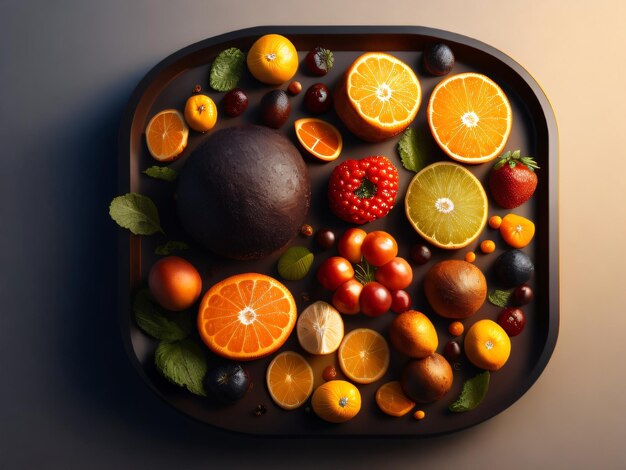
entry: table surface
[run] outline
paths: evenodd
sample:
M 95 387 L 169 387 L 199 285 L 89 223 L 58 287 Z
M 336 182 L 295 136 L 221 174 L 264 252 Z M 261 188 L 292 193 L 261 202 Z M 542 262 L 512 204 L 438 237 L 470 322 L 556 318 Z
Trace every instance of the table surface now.
M 622 139 L 626 130 L 625 44 L 626 3 L 617 0 L 588 2 L 456 1 L 317 1 L 309 7 L 268 7 L 267 2 L 161 1 L 58 2 L 55 8 L 48 1 L 0 0 L 0 142 L 2 146 L 0 180 L 0 299 L 1 303 L 0 356 L 3 384 L 0 390 L 0 458 L 4 468 L 102 468 L 202 468 L 221 465 L 344 466 L 392 464 L 396 466 L 514 468 L 623 468 L 626 457 L 623 437 L 626 433 L 624 354 L 624 251 L 618 247 L 626 238 L 626 162 Z M 125 357 L 116 320 L 116 227 L 107 216 L 107 204 L 117 194 L 116 135 L 122 111 L 135 85 L 155 63 L 184 46 L 227 31 L 263 24 L 352 24 L 419 25 L 445 29 L 479 39 L 511 55 L 537 79 L 554 105 L 560 132 L 561 331 L 553 358 L 534 387 L 511 408 L 478 427 L 447 436 L 423 440 L 271 440 L 228 435 L 184 417 L 162 402 L 146 387 Z

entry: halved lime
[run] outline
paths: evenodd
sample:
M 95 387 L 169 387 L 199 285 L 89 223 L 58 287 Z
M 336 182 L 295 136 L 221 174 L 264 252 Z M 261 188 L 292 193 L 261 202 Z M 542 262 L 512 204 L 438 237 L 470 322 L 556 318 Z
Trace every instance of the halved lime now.
M 446 249 L 458 249 L 466 246 L 478 237 L 486 223 L 488 211 L 488 203 L 486 194 L 480 182 L 472 173 L 460 165 L 448 162 L 437 162 L 426 167 L 417 173 L 409 185 L 405 199 L 405 209 L 408 220 L 419 234 L 434 245 Z

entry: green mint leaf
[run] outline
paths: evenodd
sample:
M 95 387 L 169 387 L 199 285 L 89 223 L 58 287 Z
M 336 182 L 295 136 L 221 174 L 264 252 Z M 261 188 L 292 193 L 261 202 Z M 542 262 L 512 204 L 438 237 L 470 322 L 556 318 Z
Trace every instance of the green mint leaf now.
M 172 241 L 170 240 L 165 243 L 160 245 L 155 248 L 155 254 L 165 256 L 169 255 L 173 252 L 187 250 L 191 247 L 186 242 L 180 241 Z
M 138 193 L 128 193 L 122 196 L 115 197 L 112 201 L 109 208 L 109 213 L 111 217 L 119 226 L 129 229 L 133 234 L 140 235 L 150 235 L 159 232 L 164 233 L 160 225 L 158 210 L 151 199 Z
M 282 254 L 278 261 L 278 272 L 284 279 L 293 281 L 303 279 L 308 273 L 312 265 L 315 256 L 305 247 L 296 246 L 290 248 Z
M 456 401 L 449 406 L 449 410 L 453 412 L 463 412 L 471 410 L 477 407 L 482 402 L 486 395 L 489 387 L 490 375 L 489 371 L 485 371 L 464 382 L 461 394 Z
M 411 128 L 407 128 L 404 132 L 398 143 L 398 151 L 404 168 L 410 171 L 418 172 L 425 166 L 426 160 L 426 153 L 424 147 L 424 139 L 419 138 L 415 130 Z
M 166 379 L 175 384 L 185 388 L 196 395 L 206 396 L 206 392 L 204 388 L 203 382 L 207 369 L 207 363 L 205 354 L 201 347 L 195 342 L 189 339 L 173 342 L 161 341 L 155 352 L 155 363 L 158 370 Z
M 191 330 L 191 323 L 190 316 L 180 313 L 176 313 L 169 315 L 152 298 L 148 290 L 144 289 L 136 294 L 133 304 L 133 311 L 135 316 L 135 320 L 140 329 L 149 335 L 159 340 L 172 341 L 184 339 L 188 336 Z
M 244 69 L 245 57 L 244 53 L 237 48 L 229 48 L 219 53 L 212 65 L 210 73 L 210 85 L 215 91 L 225 92 L 235 88 L 240 79 Z
M 167 167 L 159 166 L 152 166 L 143 171 L 144 174 L 153 178 L 162 180 L 167 181 L 174 181 L 177 177 L 178 174 L 176 170 Z
M 507 304 L 512 294 L 513 290 L 503 290 L 493 289 L 488 295 L 488 299 L 491 304 L 501 307 L 506 307 Z

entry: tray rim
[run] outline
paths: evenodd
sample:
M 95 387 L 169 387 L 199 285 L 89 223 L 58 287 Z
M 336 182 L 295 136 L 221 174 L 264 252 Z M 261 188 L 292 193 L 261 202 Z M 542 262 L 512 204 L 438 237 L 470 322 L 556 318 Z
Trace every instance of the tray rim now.
M 118 134 L 118 194 L 129 192 L 131 179 L 128 157 L 135 111 L 146 90 L 158 74 L 187 55 L 212 46 L 239 39 L 273 33 L 285 35 L 325 35 L 346 36 L 362 34 L 385 35 L 418 35 L 435 36 L 445 41 L 458 42 L 489 54 L 513 70 L 531 90 L 536 97 L 546 122 L 548 141 L 548 164 L 551 169 L 548 176 L 548 311 L 548 332 L 542 352 L 527 379 L 517 392 L 513 400 L 507 406 L 497 406 L 494 413 L 469 425 L 446 431 L 419 435 L 393 434 L 351 434 L 333 435 L 332 438 L 428 438 L 455 433 L 478 425 L 498 415 L 516 403 L 534 385 L 545 369 L 556 347 L 558 337 L 560 320 L 559 224 L 560 220 L 559 203 L 559 137 L 558 126 L 553 108 L 545 92 L 537 80 L 520 64 L 509 55 L 486 43 L 468 36 L 436 28 L 406 25 L 300 25 L 280 26 L 262 25 L 231 31 L 196 42 L 172 53 L 151 68 L 134 89 L 124 109 Z M 118 271 L 118 318 L 123 345 L 133 367 L 148 387 L 164 402 L 184 416 L 223 432 L 235 435 L 259 437 L 324 438 L 332 436 L 324 434 L 273 434 L 253 433 L 225 428 L 207 422 L 181 409 L 166 398 L 147 375 L 134 350 L 130 333 L 131 315 L 130 294 L 132 294 L 130 253 L 133 247 L 139 248 L 141 237 L 119 229 L 117 248 L 117 262 L 126 268 Z

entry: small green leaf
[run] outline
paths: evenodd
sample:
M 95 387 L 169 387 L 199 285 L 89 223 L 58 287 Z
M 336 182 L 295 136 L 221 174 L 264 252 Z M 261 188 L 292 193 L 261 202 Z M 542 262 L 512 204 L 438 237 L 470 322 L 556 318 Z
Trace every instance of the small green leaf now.
M 235 88 L 240 79 L 244 69 L 245 56 L 243 52 L 237 48 L 229 48 L 219 53 L 212 65 L 210 73 L 210 85 L 215 91 L 225 92 Z
M 278 261 L 278 272 L 284 279 L 293 281 L 303 279 L 308 274 L 314 259 L 314 255 L 305 247 L 296 246 L 290 248 L 282 254 Z
M 410 171 L 418 172 L 426 165 L 426 152 L 424 148 L 424 139 L 419 136 L 419 139 L 415 130 L 411 128 L 407 128 L 404 132 L 398 143 L 398 150 L 404 168 Z
M 167 167 L 159 166 L 154 166 L 150 167 L 143 171 L 144 174 L 153 178 L 171 182 L 175 180 L 178 174 L 176 170 Z
M 517 159 L 521 157 L 521 149 L 520 151 L 519 149 L 512 152 L 512 157 Z
M 196 395 L 206 396 L 206 392 L 204 388 L 203 382 L 207 369 L 207 361 L 203 350 L 197 343 L 189 339 L 173 342 L 161 341 L 155 352 L 155 363 L 158 370 L 166 379 L 175 384 L 185 388 Z
M 477 407 L 482 402 L 486 395 L 489 387 L 490 375 L 489 371 L 485 371 L 464 382 L 461 394 L 457 400 L 449 406 L 449 410 L 453 412 L 463 412 L 471 410 Z
M 493 289 L 488 295 L 488 299 L 491 304 L 501 307 L 506 307 L 507 304 L 512 294 L 513 290 L 505 290 Z
M 187 250 L 191 247 L 185 242 L 181 241 L 174 241 L 170 240 L 165 243 L 160 245 L 155 248 L 155 254 L 165 256 L 169 255 L 175 251 L 180 251 Z
M 159 340 L 172 341 L 184 339 L 188 336 L 191 330 L 191 322 L 188 314 L 176 313 L 168 315 L 152 298 L 148 290 L 144 289 L 136 294 L 133 304 L 133 310 L 136 322 L 140 329 L 149 335 Z M 173 319 L 168 319 L 169 315 Z
M 140 235 L 150 235 L 159 232 L 164 233 L 160 225 L 158 210 L 151 199 L 138 193 L 128 193 L 122 196 L 115 197 L 112 201 L 109 208 L 109 213 L 111 217 L 119 226 L 129 229 L 133 234 Z

